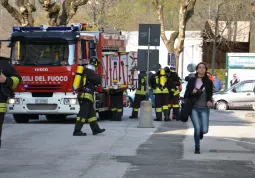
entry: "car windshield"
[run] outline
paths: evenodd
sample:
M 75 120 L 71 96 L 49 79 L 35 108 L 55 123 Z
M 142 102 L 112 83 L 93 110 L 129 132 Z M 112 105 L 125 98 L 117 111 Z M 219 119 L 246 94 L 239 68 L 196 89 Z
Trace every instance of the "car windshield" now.
M 238 83 L 226 89 L 225 91 L 233 91 L 234 88 L 236 92 L 252 91 L 253 91 L 254 87 L 252 86 L 254 86 L 253 82 L 244 82 L 242 83 Z
M 75 42 L 73 41 L 21 41 L 17 41 L 13 47 L 12 54 L 12 60 L 13 64 L 20 65 L 73 65 L 75 62 Z

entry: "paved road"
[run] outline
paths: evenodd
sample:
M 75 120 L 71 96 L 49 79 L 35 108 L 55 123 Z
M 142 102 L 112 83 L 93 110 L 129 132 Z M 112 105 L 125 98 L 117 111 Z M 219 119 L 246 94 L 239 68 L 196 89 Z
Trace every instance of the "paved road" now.
M 92 136 L 88 125 L 84 125 L 84 129 L 89 135 L 86 137 L 73 137 L 71 134 L 73 130 L 74 121 L 68 121 L 64 123 L 47 122 L 43 117 L 38 121 L 34 121 L 27 124 L 18 124 L 14 123 L 11 117 L 7 116 L 4 127 L 3 146 L 0 150 L 0 178 L 18 178 L 22 177 L 55 178 L 89 178 L 118 178 L 155 177 L 159 178 L 172 177 L 225 177 L 236 178 L 234 177 L 250 178 L 255 177 L 255 139 L 254 124 L 247 123 L 244 119 L 245 111 L 212 112 L 210 122 L 211 126 L 209 132 L 202 141 L 201 148 L 202 155 L 195 155 L 191 123 L 171 122 L 167 123 L 163 122 L 154 123 L 155 128 L 137 128 L 138 121 L 128 119 L 131 109 L 126 109 L 124 113 L 124 120 L 121 122 L 99 121 L 99 125 L 107 129 L 106 133 L 96 136 Z
M 255 126 L 244 122 L 244 116 L 246 112 L 237 112 L 229 111 L 227 112 L 212 112 L 210 124 L 211 124 L 210 131 L 203 139 L 201 145 L 201 155 L 194 154 L 194 150 L 193 131 L 191 123 L 185 124 L 178 122 L 174 122 L 161 125 L 155 133 L 145 143 L 141 145 L 137 151 L 137 155 L 133 157 L 119 157 L 119 160 L 126 162 L 130 162 L 132 165 L 123 177 L 128 178 L 140 177 L 139 178 L 151 177 L 164 178 L 168 177 L 173 178 L 177 177 L 184 178 L 221 178 L 250 178 L 255 177 L 255 131 L 254 133 Z

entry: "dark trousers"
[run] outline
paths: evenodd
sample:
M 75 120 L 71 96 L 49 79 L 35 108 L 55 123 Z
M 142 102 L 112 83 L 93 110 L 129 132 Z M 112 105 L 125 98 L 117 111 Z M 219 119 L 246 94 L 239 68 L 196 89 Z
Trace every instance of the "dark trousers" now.
M 87 120 L 90 125 L 90 127 L 92 122 L 93 123 L 97 121 L 96 112 L 94 108 L 93 102 L 87 99 L 83 99 L 81 103 L 80 101 L 80 108 L 79 112 L 77 116 L 75 128 L 75 132 L 80 132 L 85 122 L 86 122 Z M 93 129 L 91 126 L 92 132 L 94 128 Z
M 0 138 L 1 140 L 2 132 L 2 128 L 4 120 L 5 113 L 0 113 Z
M 138 118 L 138 114 L 141 102 L 141 101 L 146 100 L 146 95 L 141 95 L 135 94 L 135 99 L 134 100 L 132 113 L 132 117 L 137 118 Z
M 162 94 L 155 94 L 155 106 L 156 116 L 157 120 L 162 120 L 162 111 L 163 111 L 165 119 L 169 117 L 168 112 L 169 111 L 168 104 L 169 100 L 168 102 L 168 95 L 170 94 L 166 94 L 162 93 L 164 94 L 160 93 Z
M 175 95 L 175 96 L 172 94 L 170 94 L 169 97 L 169 116 L 172 108 L 173 110 L 172 119 L 174 119 L 178 118 L 180 110 L 179 107 L 180 109 L 179 100 L 179 95 Z
M 112 93 L 110 97 L 111 97 L 110 100 L 110 107 L 112 114 L 112 119 L 110 120 L 121 120 L 123 113 L 123 91 L 118 91 L 120 92 Z
M 1 98 L 0 103 L 0 149 L 1 147 L 1 142 L 2 130 L 4 119 L 5 114 L 7 109 L 6 106 L 6 101 L 3 101 Z

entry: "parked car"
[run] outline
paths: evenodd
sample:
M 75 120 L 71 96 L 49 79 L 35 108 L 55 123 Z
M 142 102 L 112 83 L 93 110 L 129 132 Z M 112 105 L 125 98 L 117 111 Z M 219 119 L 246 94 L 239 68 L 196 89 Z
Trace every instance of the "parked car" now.
M 123 97 L 124 104 L 123 102 L 124 107 L 132 107 L 133 105 L 135 95 L 135 91 L 137 90 L 129 90 L 128 88 L 128 90 L 124 92 Z
M 132 107 L 134 102 L 135 96 L 135 94 L 136 90 L 128 90 L 124 93 L 123 97 L 123 101 L 125 100 L 124 104 L 123 102 L 124 106 L 125 107 Z M 152 102 L 152 107 L 154 107 L 154 105 L 155 105 L 153 101 Z M 153 95 L 150 97 L 154 97 Z M 151 100 L 151 98 L 148 99 Z
M 186 91 L 186 87 L 188 82 L 183 79 L 182 82 L 182 91 L 180 93 L 180 99 L 181 101 L 184 97 L 185 91 Z
M 247 80 L 236 84 L 233 86 L 222 92 L 218 92 L 213 94 L 213 103 L 214 109 L 218 110 L 237 109 L 251 109 L 255 110 L 255 80 Z

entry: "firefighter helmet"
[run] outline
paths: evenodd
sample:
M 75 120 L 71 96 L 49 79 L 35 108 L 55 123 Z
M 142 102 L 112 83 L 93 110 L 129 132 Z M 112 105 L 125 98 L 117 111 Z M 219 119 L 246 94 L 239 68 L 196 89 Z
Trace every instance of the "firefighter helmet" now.
M 171 71 L 175 71 L 177 69 L 173 66 L 171 66 L 170 69 Z
M 164 69 L 165 71 L 165 73 L 170 73 L 170 69 L 167 65 Z
M 98 67 L 99 63 L 100 64 L 99 60 L 96 56 L 92 56 L 90 59 L 89 64 L 94 66 L 97 67 Z

